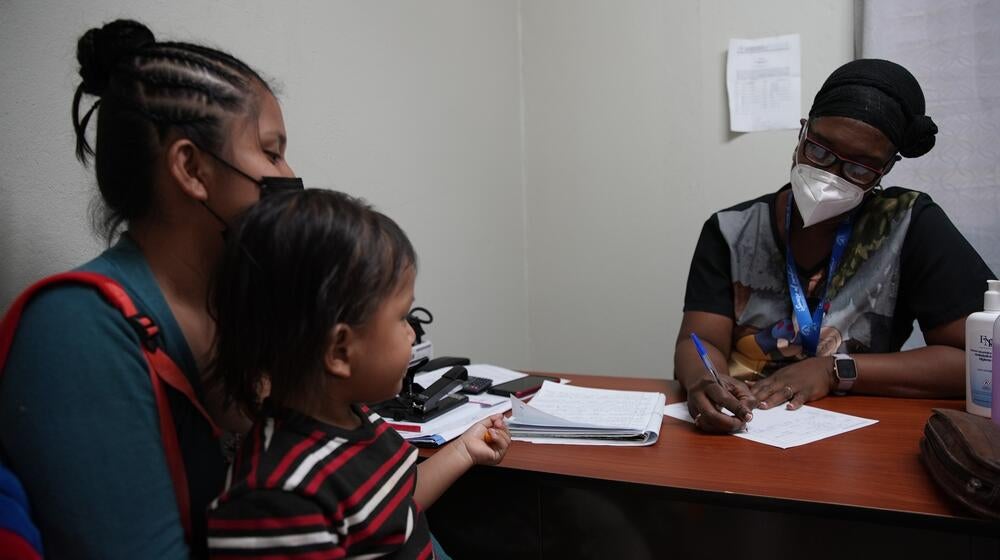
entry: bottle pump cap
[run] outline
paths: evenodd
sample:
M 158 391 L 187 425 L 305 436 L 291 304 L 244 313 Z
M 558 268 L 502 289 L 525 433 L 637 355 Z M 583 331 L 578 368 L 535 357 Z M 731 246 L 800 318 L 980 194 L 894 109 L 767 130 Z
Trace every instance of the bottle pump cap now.
M 984 295 L 984 311 L 1000 311 L 1000 280 L 987 280 L 988 288 Z

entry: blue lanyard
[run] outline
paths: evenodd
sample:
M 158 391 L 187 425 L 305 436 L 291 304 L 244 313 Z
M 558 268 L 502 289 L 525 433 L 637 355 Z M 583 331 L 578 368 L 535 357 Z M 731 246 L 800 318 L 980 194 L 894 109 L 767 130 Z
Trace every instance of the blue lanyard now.
M 799 329 L 800 339 L 805 352 L 810 356 L 815 356 L 818 344 L 821 325 L 828 306 L 827 294 L 835 273 L 846 249 L 851 233 L 851 215 L 845 218 L 838 227 L 829 263 L 828 273 L 824 286 L 822 298 L 810 317 L 808 307 L 793 255 L 791 243 L 791 222 L 792 196 L 790 192 L 786 207 L 785 227 L 786 241 L 786 269 L 792 306 Z

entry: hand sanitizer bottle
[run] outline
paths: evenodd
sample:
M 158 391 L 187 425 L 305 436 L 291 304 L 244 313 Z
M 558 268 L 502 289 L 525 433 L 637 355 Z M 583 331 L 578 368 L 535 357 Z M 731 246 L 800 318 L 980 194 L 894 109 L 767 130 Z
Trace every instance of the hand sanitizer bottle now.
M 991 382 L 992 394 L 991 405 L 993 422 L 1000 426 L 1000 353 L 994 353 L 992 365 L 992 377 Z M 994 341 L 1000 333 L 1000 317 L 994 324 Z
M 993 354 L 992 343 L 994 335 L 994 325 L 1000 315 L 1000 280 L 989 280 L 987 290 L 984 296 L 984 311 L 971 314 L 966 322 L 966 411 L 989 418 L 991 414 L 993 363 Z

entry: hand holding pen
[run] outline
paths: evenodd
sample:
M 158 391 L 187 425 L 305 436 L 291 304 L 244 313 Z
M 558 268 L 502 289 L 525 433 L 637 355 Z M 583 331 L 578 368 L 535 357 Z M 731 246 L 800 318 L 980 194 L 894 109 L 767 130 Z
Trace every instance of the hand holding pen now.
M 729 376 L 720 376 L 712 362 L 705 348 L 696 334 L 692 332 L 690 335 L 702 363 L 711 376 L 710 381 L 688 391 L 688 408 L 698 427 L 703 430 L 714 432 L 729 432 L 748 429 L 746 423 L 752 420 L 752 411 L 756 404 L 756 400 L 748 387 L 743 383 Z M 722 413 L 723 409 L 729 410 L 735 416 L 729 416 Z

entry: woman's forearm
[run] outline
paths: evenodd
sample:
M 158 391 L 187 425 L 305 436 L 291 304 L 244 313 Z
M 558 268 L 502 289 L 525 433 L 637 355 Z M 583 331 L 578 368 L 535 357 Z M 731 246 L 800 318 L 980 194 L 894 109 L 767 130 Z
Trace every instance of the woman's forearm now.
M 963 396 L 965 388 L 964 372 L 965 368 L 965 353 L 961 349 L 944 345 L 932 345 L 896 353 L 876 354 L 853 354 L 858 372 L 858 377 L 852 389 L 853 393 L 915 398 L 946 398 Z

